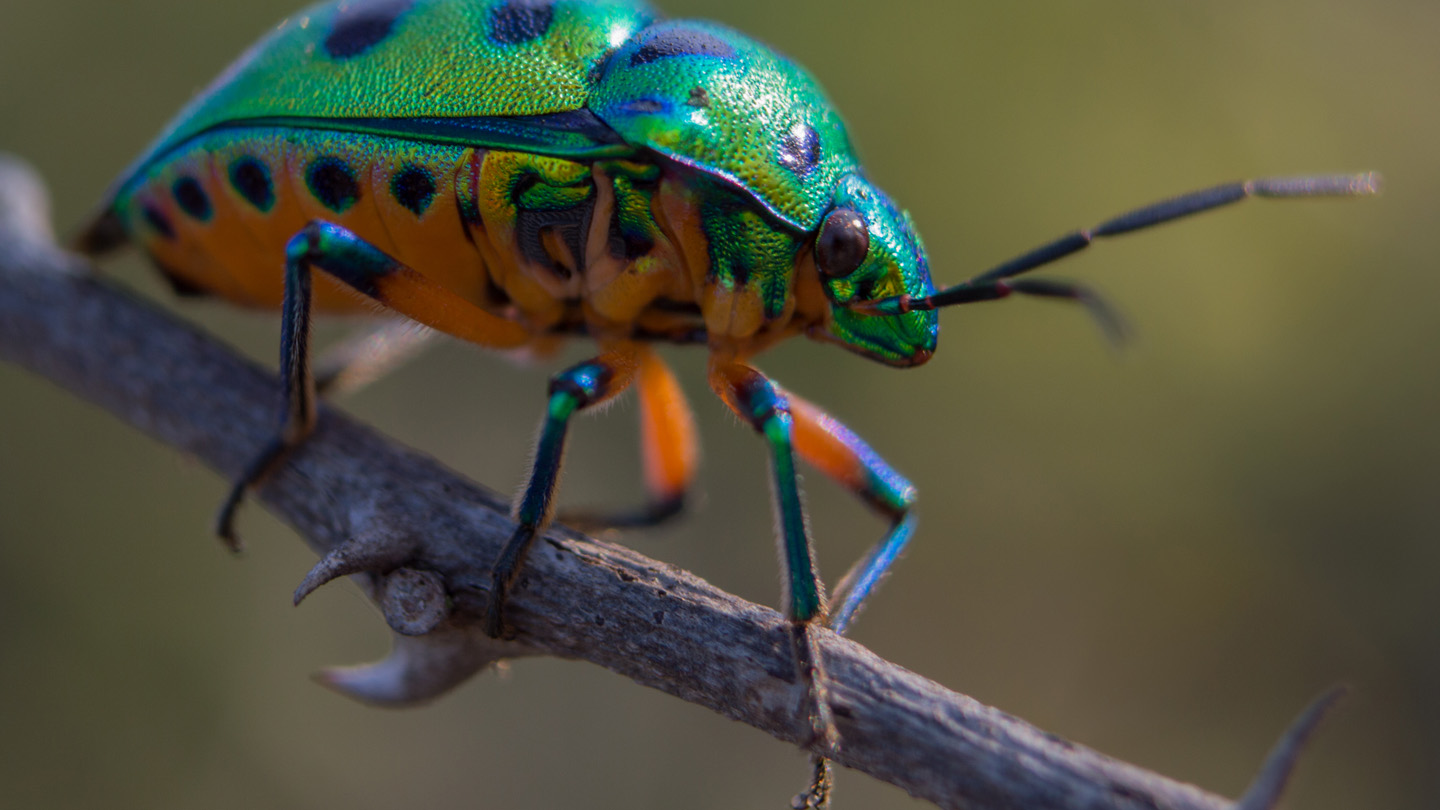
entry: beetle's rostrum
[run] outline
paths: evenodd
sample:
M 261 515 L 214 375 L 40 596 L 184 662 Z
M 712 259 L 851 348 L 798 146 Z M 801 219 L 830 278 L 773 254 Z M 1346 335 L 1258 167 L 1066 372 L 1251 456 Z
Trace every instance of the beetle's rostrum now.
M 314 389 L 307 338 L 314 313 L 384 310 L 478 345 L 544 358 L 575 336 L 595 341 L 597 356 L 553 376 L 532 470 L 516 505 L 517 528 L 494 567 L 486 629 L 497 638 L 511 632 L 503 610 L 531 544 L 551 520 L 566 435 L 572 416 L 635 388 L 640 398 L 647 507 L 590 522 L 647 526 L 678 514 L 694 476 L 698 444 L 688 403 L 652 344 L 706 344 L 711 388 L 769 447 L 802 718 L 818 756 L 837 741 L 812 634 L 825 624 L 842 633 L 913 535 L 915 489 L 850 430 L 751 366 L 752 358 L 784 339 L 802 334 L 898 368 L 924 363 L 937 349 L 938 308 L 1020 294 L 1084 302 L 1106 325 L 1119 323 L 1093 292 L 1072 283 L 1017 277 L 1085 247 L 1096 237 L 1129 232 L 1256 195 L 1290 197 L 1371 193 L 1372 176 L 1255 181 L 1174 198 L 1063 238 L 957 285 L 937 291 L 913 219 L 864 175 L 839 113 L 807 71 L 757 41 L 714 22 L 665 21 L 639 0 L 346 0 L 313 7 L 282 23 L 192 103 L 118 181 L 78 244 L 93 254 L 133 241 L 147 252 L 179 292 L 212 294 L 243 306 L 281 309 L 285 417 L 275 436 L 236 482 L 217 523 L 221 537 L 234 544 L 233 515 L 246 490 L 273 470 L 314 429 Z M 848 489 L 890 523 L 890 529 L 827 597 L 818 577 L 798 485 L 796 460 L 804 461 Z M 826 804 L 830 775 L 822 758 L 802 805 Z

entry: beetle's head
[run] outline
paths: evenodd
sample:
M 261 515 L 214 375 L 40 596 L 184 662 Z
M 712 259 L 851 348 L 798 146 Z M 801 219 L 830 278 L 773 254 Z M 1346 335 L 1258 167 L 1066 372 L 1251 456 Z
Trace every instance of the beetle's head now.
M 908 214 L 898 209 L 887 195 L 858 173 L 849 173 L 836 183 L 832 206 L 820 222 L 813 247 L 814 260 L 832 312 L 827 322 L 812 329 L 811 337 L 835 343 L 864 356 L 894 366 L 907 367 L 924 363 L 933 355 L 938 339 L 938 313 L 932 310 L 887 314 L 868 314 L 862 310 L 869 302 L 906 295 L 917 299 L 934 293 L 924 246 Z

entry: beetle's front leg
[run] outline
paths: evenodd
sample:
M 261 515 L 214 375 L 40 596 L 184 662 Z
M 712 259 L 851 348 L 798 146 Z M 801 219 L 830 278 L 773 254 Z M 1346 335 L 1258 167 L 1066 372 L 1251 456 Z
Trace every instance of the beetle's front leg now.
M 505 630 L 503 611 L 508 594 L 518 576 L 529 548 L 551 518 L 563 458 L 565 439 L 571 417 L 577 412 L 602 403 L 623 392 L 635 378 L 643 349 L 635 343 L 621 345 L 591 360 L 583 362 L 556 375 L 550 380 L 548 404 L 528 481 L 520 497 L 515 516 L 518 525 L 494 565 L 485 628 L 487 635 L 500 638 Z
M 840 580 L 832 596 L 832 608 L 826 625 L 842 636 L 865 602 L 903 552 L 913 533 L 915 519 L 912 510 L 917 494 L 915 487 L 887 463 L 862 439 L 842 423 L 809 402 L 793 394 L 787 394 L 795 422 L 794 436 L 796 450 L 802 459 L 857 496 L 873 511 L 891 522 L 890 529 Z
M 827 625 L 838 634 L 844 635 L 865 601 L 883 579 L 903 551 L 912 536 L 915 522 L 912 510 L 917 491 L 908 481 L 891 467 L 856 434 L 833 417 L 798 396 L 789 393 L 788 398 L 794 421 L 794 447 L 802 459 L 857 496 L 872 510 L 891 521 L 891 528 L 843 577 L 832 596 L 832 604 L 839 605 L 828 614 Z M 829 760 L 816 754 L 812 759 L 813 775 L 809 788 L 794 798 L 793 806 L 802 809 L 827 807 L 833 780 Z
M 794 448 L 794 420 L 789 402 L 783 391 L 758 371 L 741 363 L 712 359 L 709 371 L 710 385 L 728 406 L 762 435 L 770 449 L 776 511 L 780 534 L 780 554 L 785 571 L 785 608 L 790 621 L 792 648 L 799 678 L 806 691 L 801 710 L 807 715 L 810 727 L 806 748 L 818 744 L 828 753 L 839 743 L 827 694 L 825 674 L 818 653 L 816 630 L 824 624 L 826 612 L 825 596 L 817 571 L 799 491 Z

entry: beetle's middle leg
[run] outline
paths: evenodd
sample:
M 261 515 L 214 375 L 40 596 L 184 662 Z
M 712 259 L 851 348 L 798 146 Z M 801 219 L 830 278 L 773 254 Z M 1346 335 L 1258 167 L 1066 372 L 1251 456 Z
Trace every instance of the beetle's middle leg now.
M 233 485 L 217 516 L 216 533 L 231 549 L 239 547 L 234 531 L 235 514 L 247 491 L 277 468 L 289 453 L 313 432 L 316 418 L 316 381 L 311 365 L 309 342 L 312 318 L 312 272 L 318 269 L 343 282 L 382 305 L 434 329 L 492 348 L 514 348 L 525 344 L 532 338 L 522 325 L 497 317 L 420 275 L 344 227 L 314 220 L 288 241 L 286 250 L 280 367 L 285 394 L 280 430 L 245 468 Z
M 531 471 L 515 512 L 517 527 L 495 563 L 488 600 L 485 629 L 491 637 L 500 638 L 505 632 L 504 607 L 510 590 L 517 579 L 529 549 L 551 518 L 563 459 L 565 439 L 571 417 L 577 412 L 606 402 L 624 391 L 634 381 L 646 350 L 637 344 L 623 343 L 593 359 L 583 362 L 557 374 L 550 380 L 548 404 L 535 452 Z
M 832 596 L 833 608 L 828 615 L 827 626 L 843 636 L 865 602 L 900 556 L 913 533 L 915 519 L 912 510 L 917 494 L 914 486 L 890 466 L 862 439 L 843 424 L 809 402 L 787 392 L 795 424 L 794 437 L 796 450 L 802 459 L 857 496 L 873 511 L 890 521 L 890 529 L 839 581 Z
M 640 349 L 636 386 L 639 402 L 643 472 L 648 501 L 645 506 L 628 512 L 608 513 L 563 510 L 557 518 L 561 523 L 588 530 L 611 528 L 642 528 L 656 526 L 681 514 L 698 465 L 699 445 L 693 415 L 678 382 L 664 361 L 650 347 Z

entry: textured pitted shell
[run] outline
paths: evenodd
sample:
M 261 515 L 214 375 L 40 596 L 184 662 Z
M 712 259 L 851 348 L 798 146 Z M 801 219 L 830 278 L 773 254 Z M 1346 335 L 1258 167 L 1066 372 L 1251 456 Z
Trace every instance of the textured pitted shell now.
M 716 24 L 696 21 L 677 21 L 655 24 L 630 40 L 608 59 L 589 107 L 631 145 L 649 148 L 679 162 L 726 179 L 751 193 L 779 218 L 802 231 L 813 231 L 829 207 L 836 181 L 858 167 L 842 119 L 814 79 L 803 68 L 743 34 Z
M 658 16 L 646 2 L 631 0 L 346 0 L 314 6 L 285 20 L 247 52 L 182 112 L 141 161 L 140 165 L 208 128 L 249 119 L 404 119 L 535 116 L 583 109 L 593 84 L 593 71 L 606 54 L 648 25 Z

